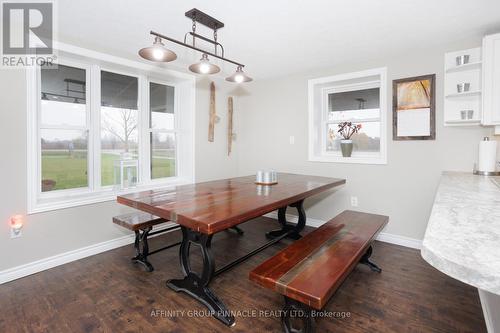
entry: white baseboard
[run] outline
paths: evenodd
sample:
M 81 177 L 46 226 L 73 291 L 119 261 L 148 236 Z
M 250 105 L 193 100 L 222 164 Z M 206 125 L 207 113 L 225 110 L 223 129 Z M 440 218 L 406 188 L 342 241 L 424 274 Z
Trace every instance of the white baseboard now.
M 393 244 L 402 246 L 419 250 L 421 250 L 422 246 L 422 240 L 412 238 L 384 232 L 380 232 L 377 238 L 378 241 L 380 241 Z
M 15 267 L 0 271 L 0 284 L 1 284 L 43 271 L 64 264 L 91 256 L 133 243 L 135 239 L 134 233 L 111 240 L 99 243 L 53 256 Z M 169 223 L 153 229 L 155 231 L 164 229 L 174 225 Z M 152 238 L 158 235 L 153 235 Z
M 407 237 L 393 234 L 382 232 L 380 232 L 376 239 L 383 242 L 394 244 L 406 247 L 420 250 L 422 246 L 422 240 Z M 318 227 L 327 222 L 322 220 L 307 217 L 306 225 L 314 227 Z M 286 218 L 288 222 L 293 223 L 298 223 L 298 218 L 296 215 L 286 214 Z M 277 219 L 277 211 L 276 211 L 263 215 L 270 218 Z

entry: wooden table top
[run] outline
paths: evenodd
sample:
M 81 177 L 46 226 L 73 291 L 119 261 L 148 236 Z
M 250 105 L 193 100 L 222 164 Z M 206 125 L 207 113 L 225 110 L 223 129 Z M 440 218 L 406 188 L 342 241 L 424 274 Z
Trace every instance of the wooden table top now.
M 255 176 L 249 176 L 169 187 L 164 189 L 144 191 L 116 197 L 119 203 L 138 209 L 177 223 L 199 232 L 207 234 L 212 234 L 265 214 L 345 183 L 344 179 L 282 173 L 278 173 L 278 184 L 270 186 L 255 185 Z

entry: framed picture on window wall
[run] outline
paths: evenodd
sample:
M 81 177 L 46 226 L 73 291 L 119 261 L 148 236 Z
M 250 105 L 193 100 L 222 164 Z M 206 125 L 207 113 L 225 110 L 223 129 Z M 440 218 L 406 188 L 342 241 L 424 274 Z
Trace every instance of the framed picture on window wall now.
M 435 124 L 435 74 L 421 76 L 401 79 L 393 80 L 393 140 L 434 140 L 436 135 Z

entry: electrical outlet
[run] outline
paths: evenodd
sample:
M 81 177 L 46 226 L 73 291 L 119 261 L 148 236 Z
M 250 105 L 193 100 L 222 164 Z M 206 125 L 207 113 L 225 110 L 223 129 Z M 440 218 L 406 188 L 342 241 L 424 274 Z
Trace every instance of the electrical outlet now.
M 11 239 L 18 238 L 22 236 L 22 230 L 20 229 L 11 228 L 10 231 L 11 234 L 10 235 Z
M 351 206 L 353 207 L 357 207 L 358 205 L 358 197 L 354 196 L 351 196 Z
M 295 142 L 295 137 L 294 136 L 290 136 L 289 139 L 290 146 L 291 144 L 292 146 Z

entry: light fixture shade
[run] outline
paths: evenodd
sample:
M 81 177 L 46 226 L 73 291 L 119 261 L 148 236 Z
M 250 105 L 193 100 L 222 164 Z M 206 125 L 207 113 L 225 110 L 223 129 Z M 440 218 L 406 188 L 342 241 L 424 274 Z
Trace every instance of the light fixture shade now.
M 199 74 L 214 74 L 219 72 L 220 68 L 216 65 L 209 62 L 208 55 L 203 53 L 202 57 L 199 62 L 190 66 L 189 65 L 189 70 L 192 72 Z
M 238 83 L 249 82 L 253 80 L 253 79 L 245 74 L 242 69 L 242 66 L 238 66 L 236 72 L 230 76 L 226 78 L 226 81 Z
M 147 60 L 158 62 L 169 62 L 177 59 L 177 55 L 172 51 L 166 48 L 162 42 L 160 37 L 155 37 L 155 40 L 152 46 L 143 48 L 138 52 L 141 57 Z

